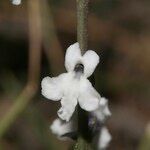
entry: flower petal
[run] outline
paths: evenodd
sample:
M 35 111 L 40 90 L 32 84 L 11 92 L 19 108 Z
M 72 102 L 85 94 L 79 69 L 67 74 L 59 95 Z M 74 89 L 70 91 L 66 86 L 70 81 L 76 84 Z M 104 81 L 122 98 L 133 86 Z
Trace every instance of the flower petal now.
M 59 109 L 57 113 L 58 115 L 62 120 L 69 121 L 72 116 L 72 115 L 75 110 L 75 108 L 77 104 L 77 99 L 73 96 L 66 96 L 68 97 L 63 97 L 61 101 L 61 103 L 62 107 Z
M 98 143 L 98 148 L 99 150 L 103 150 L 107 148 L 109 144 L 109 142 L 110 142 L 112 138 L 107 128 L 106 127 L 102 127 L 102 129 L 101 129 L 99 138 Z
M 64 134 L 70 133 L 75 131 L 73 124 L 73 122 L 71 121 L 67 122 L 60 120 L 62 119 L 56 118 L 58 119 L 55 119 L 50 127 L 51 130 L 53 134 L 57 135 L 58 138 L 64 140 L 67 138 L 63 136 L 66 135 Z
M 75 66 L 79 61 L 80 63 L 81 56 L 81 52 L 79 46 L 79 44 L 77 43 L 74 44 L 68 47 L 67 51 L 66 49 L 65 64 L 66 70 L 69 72 L 74 70 Z
M 93 116 L 95 116 L 100 122 L 104 122 L 110 115 L 111 117 L 111 113 L 108 107 L 108 100 L 103 97 L 100 99 L 99 108 L 98 109 L 92 112 Z
M 63 95 L 62 88 L 63 82 L 65 81 L 63 81 L 66 75 L 65 73 L 63 74 L 62 74 L 57 77 L 49 78 L 51 77 L 46 77 L 42 80 L 41 84 L 42 90 L 42 95 L 49 99 L 56 101 L 61 99 Z
M 92 85 L 88 80 L 89 79 L 85 79 L 81 81 L 80 93 L 79 96 L 78 100 L 81 108 L 87 111 L 92 111 L 96 110 L 99 106 L 100 96 L 98 92 L 94 89 Z
M 92 51 L 93 50 L 88 50 L 83 56 L 84 69 L 84 73 L 86 77 L 87 77 L 91 76 L 94 71 L 96 67 L 99 62 L 99 57 L 96 52 Z

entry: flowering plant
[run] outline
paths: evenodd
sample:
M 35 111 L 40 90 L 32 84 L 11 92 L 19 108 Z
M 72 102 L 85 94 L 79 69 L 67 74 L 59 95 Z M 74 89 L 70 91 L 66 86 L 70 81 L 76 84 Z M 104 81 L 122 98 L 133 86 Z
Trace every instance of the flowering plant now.
M 56 77 L 46 77 L 43 79 L 41 84 L 42 88 L 42 95 L 51 100 L 56 101 L 60 100 L 61 104 L 61 108 L 59 109 L 57 113 L 60 119 L 57 119 L 52 123 L 51 128 L 53 133 L 57 134 L 58 137 L 62 137 L 65 133 L 72 132 L 76 130 L 72 125 L 73 119 L 71 119 L 72 116 L 78 103 L 79 103 L 80 107 L 91 114 L 91 118 L 89 120 L 89 126 L 95 117 L 98 122 L 99 122 L 103 123 L 106 119 L 107 117 L 111 115 L 111 114 L 108 108 L 108 100 L 104 98 L 102 98 L 98 92 L 95 89 L 87 78 L 91 76 L 99 62 L 99 56 L 94 51 L 90 50 L 86 51 L 86 52 L 82 57 L 78 42 L 68 47 L 66 52 L 65 61 L 65 65 L 67 72 L 68 73 L 63 73 Z M 104 126 L 101 131 L 101 134 L 107 134 L 108 138 L 104 140 L 102 135 L 99 141 L 105 140 L 105 144 L 109 142 L 111 137 L 110 136 L 106 128 Z

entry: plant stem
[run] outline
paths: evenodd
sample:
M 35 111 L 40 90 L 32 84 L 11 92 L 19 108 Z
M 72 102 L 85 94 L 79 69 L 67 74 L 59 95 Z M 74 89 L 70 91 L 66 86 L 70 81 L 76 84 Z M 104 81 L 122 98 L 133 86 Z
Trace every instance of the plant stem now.
M 17 118 L 24 110 L 28 104 L 31 99 L 32 99 L 36 92 L 37 91 L 37 87 L 35 87 L 32 85 L 27 85 L 22 92 L 18 97 L 14 103 L 11 107 L 9 111 L 6 114 L 1 120 L 0 123 L 0 138 L 4 137 L 3 136 L 9 128 L 14 122 Z
M 89 0 L 77 0 L 77 39 L 79 43 L 82 55 L 83 54 L 86 52 L 88 45 L 88 34 L 87 30 L 88 22 L 88 6 Z M 78 128 L 79 136 L 76 144 L 74 148 L 76 150 L 89 150 L 90 134 L 90 132 L 88 126 L 88 112 L 87 112 L 80 108 L 79 104 L 78 106 Z
M 82 54 L 85 54 L 83 53 L 87 50 L 88 44 L 88 28 L 87 30 L 88 24 L 88 8 L 89 0 L 77 0 L 77 39 L 79 43 Z

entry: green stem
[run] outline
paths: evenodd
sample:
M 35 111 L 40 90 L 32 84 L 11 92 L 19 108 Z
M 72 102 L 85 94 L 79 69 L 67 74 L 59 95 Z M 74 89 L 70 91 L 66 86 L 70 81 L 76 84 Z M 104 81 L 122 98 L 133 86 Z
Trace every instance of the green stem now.
M 90 145 L 81 137 L 79 137 L 76 144 L 74 148 L 74 150 L 91 150 L 90 147 Z
M 17 118 L 25 109 L 29 103 L 30 101 L 34 96 L 37 90 L 37 86 L 29 85 L 27 85 L 23 91 L 18 97 L 10 109 L 5 116 L 1 119 L 0 124 L 0 138 L 4 137 L 3 136 L 9 128 L 14 122 Z

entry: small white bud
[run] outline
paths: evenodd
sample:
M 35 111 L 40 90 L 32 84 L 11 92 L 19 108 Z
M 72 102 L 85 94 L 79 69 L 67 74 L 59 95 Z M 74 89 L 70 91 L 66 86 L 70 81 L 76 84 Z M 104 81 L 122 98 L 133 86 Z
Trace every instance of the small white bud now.
M 12 4 L 15 5 L 20 5 L 21 4 L 21 0 L 12 0 Z

